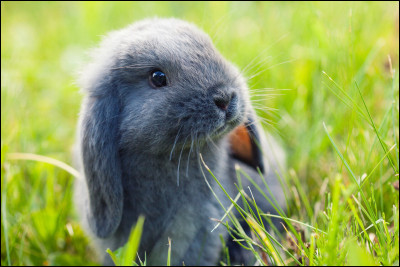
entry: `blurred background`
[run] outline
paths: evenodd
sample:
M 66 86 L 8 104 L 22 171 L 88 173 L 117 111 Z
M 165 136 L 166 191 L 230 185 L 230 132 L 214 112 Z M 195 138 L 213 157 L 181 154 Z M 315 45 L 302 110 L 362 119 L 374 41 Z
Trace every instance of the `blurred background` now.
M 279 137 L 288 154 L 288 184 L 293 178 L 293 187 L 288 194 L 292 204 L 289 216 L 311 223 L 318 222 L 318 212 L 324 208 L 324 193 L 330 190 L 331 182 L 335 176 L 341 175 L 346 186 L 350 181 L 323 128 L 324 122 L 344 155 L 359 176 L 370 171 L 385 153 L 378 145 L 373 131 L 348 100 L 344 103 L 345 93 L 359 105 L 364 106 L 355 85 L 356 81 L 371 115 L 378 126 L 386 125 L 383 135 L 390 148 L 398 139 L 399 2 L 117 2 L 2 2 L 1 7 L 1 214 L 1 265 L 20 265 L 95 264 L 99 262 L 87 245 L 87 240 L 79 226 L 73 207 L 71 186 L 74 178 L 65 171 L 46 163 L 9 159 L 8 153 L 23 152 L 47 156 L 71 164 L 72 160 L 71 150 L 75 139 L 76 125 L 82 96 L 75 81 L 80 70 L 88 59 L 87 51 L 96 45 L 107 32 L 121 28 L 141 19 L 151 17 L 177 17 L 194 23 L 208 33 L 221 53 L 245 72 L 256 106 L 278 109 L 274 111 L 259 110 L 259 115 L 267 121 L 264 128 Z M 371 178 L 372 187 L 382 192 L 376 196 L 379 210 L 391 215 L 393 203 L 398 205 L 398 199 L 386 199 L 396 193 L 384 184 L 391 184 L 395 179 L 390 171 L 389 162 L 384 161 L 375 177 Z M 264 91 L 274 98 L 258 96 Z M 391 155 L 396 159 L 397 147 Z

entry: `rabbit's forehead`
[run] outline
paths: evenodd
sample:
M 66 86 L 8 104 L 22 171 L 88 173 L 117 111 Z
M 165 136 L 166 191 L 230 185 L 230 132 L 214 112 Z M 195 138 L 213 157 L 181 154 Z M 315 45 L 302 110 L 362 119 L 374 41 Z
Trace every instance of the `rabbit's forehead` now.
M 166 72 L 172 71 L 175 72 L 184 72 L 188 75 L 197 75 L 200 73 L 204 75 L 223 75 L 227 78 L 237 76 L 235 68 L 226 60 L 222 56 L 216 49 L 210 39 L 206 36 L 193 35 L 193 32 L 182 32 L 177 35 L 160 34 L 138 38 L 133 38 L 128 51 L 128 57 L 131 61 L 127 64 L 146 66 L 151 66 L 155 68 L 159 68 Z
M 174 19 L 153 19 L 139 22 L 126 29 L 124 38 L 131 47 L 131 51 L 136 52 L 139 56 L 142 55 L 150 59 L 156 57 L 159 59 L 170 59 L 178 57 L 184 59 L 195 56 L 204 60 L 212 61 L 214 59 L 220 57 L 209 36 L 192 24 L 182 21 Z
M 221 64 L 221 56 L 214 47 L 211 41 L 203 38 L 199 38 L 195 35 L 190 35 L 187 33 L 185 34 L 175 35 L 173 36 L 165 34 L 159 34 L 151 36 L 147 36 L 147 38 L 133 38 L 131 45 L 132 57 L 136 56 L 141 59 L 165 61 L 181 61 L 182 65 L 186 60 L 194 58 L 200 60 L 214 63 Z

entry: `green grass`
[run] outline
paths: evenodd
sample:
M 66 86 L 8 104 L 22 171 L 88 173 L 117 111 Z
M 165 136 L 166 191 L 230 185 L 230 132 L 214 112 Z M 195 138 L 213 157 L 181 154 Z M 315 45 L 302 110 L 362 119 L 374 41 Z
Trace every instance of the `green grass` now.
M 246 189 L 241 192 L 249 207 L 241 212 L 254 230 L 255 241 L 245 236 L 230 214 L 224 220 L 224 225 L 229 217 L 229 231 L 262 260 L 268 258 L 274 264 L 347 265 L 399 265 L 399 194 L 392 185 L 398 179 L 399 157 L 399 37 L 398 2 L 291 3 L 287 2 L 189 2 L 185 3 L 125 2 L 102 3 L 88 2 L 1 2 L 1 265 L 83 265 L 100 264 L 79 225 L 72 200 L 73 174 L 49 163 L 20 159 L 14 153 L 30 153 L 46 156 L 71 165 L 77 118 L 82 97 L 75 82 L 77 71 L 88 58 L 86 51 L 97 44 L 105 33 L 146 17 L 177 17 L 191 21 L 203 28 L 212 38 L 223 55 L 245 71 L 256 107 L 277 108 L 276 112 L 259 111 L 260 117 L 273 123 L 265 128 L 280 136 L 288 156 L 288 165 L 281 180 L 287 185 L 288 212 L 283 215 L 288 233 L 265 232 L 260 217 L 267 217 L 252 204 L 251 195 Z M 265 93 L 280 94 L 271 99 L 258 96 Z M 222 263 L 230 263 L 225 252 Z M 240 177 L 245 180 L 245 174 L 239 172 Z M 146 259 L 135 259 L 139 264 Z

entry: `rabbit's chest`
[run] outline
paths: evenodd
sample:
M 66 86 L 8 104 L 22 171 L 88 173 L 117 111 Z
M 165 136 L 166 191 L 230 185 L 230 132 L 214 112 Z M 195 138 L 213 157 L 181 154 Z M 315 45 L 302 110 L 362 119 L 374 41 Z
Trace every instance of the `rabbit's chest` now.
M 157 217 L 162 216 L 165 220 L 170 215 L 175 214 L 177 210 L 184 208 L 186 206 L 191 206 L 200 208 L 202 203 L 208 200 L 211 195 L 211 191 L 207 188 L 203 178 L 201 177 L 180 177 L 180 183 L 178 187 L 176 180 L 176 174 L 170 176 L 166 173 L 153 176 L 146 175 L 146 173 L 142 173 L 139 179 L 135 178 L 127 182 L 128 186 L 125 187 L 130 191 L 126 194 L 131 206 L 136 212 L 144 215 Z
M 211 192 L 207 187 L 203 177 L 196 177 L 193 174 L 190 178 L 185 176 L 181 177 L 179 187 L 176 182 L 176 176 L 168 177 L 168 171 L 164 171 L 164 176 L 161 171 L 155 176 L 153 171 L 151 176 L 145 172 L 140 173 L 140 179 L 133 177 L 126 184 L 125 189 L 126 203 L 124 212 L 131 214 L 125 218 L 135 218 L 140 215 L 144 215 L 146 219 L 145 228 L 143 232 L 143 249 L 149 251 L 159 239 L 165 235 L 170 236 L 172 232 L 179 228 L 181 232 L 190 232 L 195 233 L 204 223 L 209 221 L 210 211 L 207 207 L 215 200 Z M 215 213 L 215 217 L 219 216 Z
M 193 159 L 186 162 L 186 158 L 180 162 L 171 161 L 167 158 L 151 159 L 144 157 L 133 157 L 125 163 L 123 168 L 124 174 L 123 181 L 126 198 L 138 213 L 147 214 L 162 215 L 164 218 L 168 213 L 172 213 L 186 205 L 192 205 L 199 206 L 199 204 L 210 199 L 212 193 L 205 182 L 203 174 L 200 170 L 198 162 Z
M 191 159 L 188 165 L 186 161 L 182 160 L 179 172 L 179 186 L 177 179 L 178 167 L 176 162 L 167 159 L 151 160 L 144 158 L 131 158 L 131 160 L 124 162 L 123 169 L 124 173 L 123 177 L 124 199 L 125 197 L 124 213 L 129 215 L 124 217 L 130 222 L 121 222 L 128 224 L 135 221 L 139 215 L 144 215 L 146 219 L 145 228 L 143 232 L 143 248 L 148 250 L 152 248 L 155 243 L 164 236 L 173 236 L 173 232 L 179 228 L 181 233 L 194 234 L 200 229 L 211 223 L 210 218 L 221 218 L 223 212 L 212 192 L 205 181 L 205 177 L 212 187 L 218 187 L 212 177 L 209 176 L 206 170 L 201 171 L 198 161 Z M 214 168 L 222 171 L 226 171 L 222 168 Z

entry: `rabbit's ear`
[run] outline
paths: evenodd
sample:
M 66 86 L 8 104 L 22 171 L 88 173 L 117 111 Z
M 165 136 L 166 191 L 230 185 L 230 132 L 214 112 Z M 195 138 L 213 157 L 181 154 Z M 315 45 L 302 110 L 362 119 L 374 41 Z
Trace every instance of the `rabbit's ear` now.
M 256 124 L 252 118 L 248 118 L 248 121 L 243 125 L 236 127 L 229 136 L 230 147 L 232 156 L 237 159 L 251 166 L 256 169 L 259 168 L 262 173 L 264 173 L 263 155 L 261 149 L 261 142 L 259 137 L 259 133 Z
M 88 221 L 91 228 L 98 237 L 104 238 L 115 232 L 120 223 L 122 217 L 123 201 L 123 193 L 121 177 L 121 166 L 118 148 L 118 123 L 119 105 L 118 98 L 110 94 L 100 94 L 102 95 L 89 96 L 84 103 L 84 109 L 81 119 L 81 150 L 83 163 L 83 167 L 89 194 L 89 204 Z

